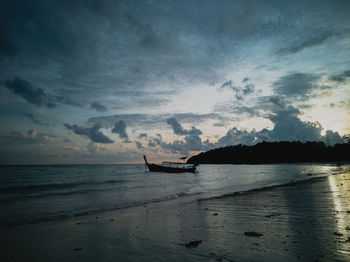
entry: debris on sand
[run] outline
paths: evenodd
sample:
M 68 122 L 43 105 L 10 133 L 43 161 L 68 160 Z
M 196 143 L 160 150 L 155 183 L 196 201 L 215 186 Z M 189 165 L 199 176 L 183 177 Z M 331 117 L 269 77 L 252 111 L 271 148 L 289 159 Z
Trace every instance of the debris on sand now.
M 273 213 L 269 215 L 264 216 L 267 218 L 274 217 L 282 215 L 278 213 Z
M 217 216 L 218 214 L 219 213 L 214 213 L 213 216 Z
M 192 240 L 190 241 L 184 245 L 188 248 L 193 248 L 198 247 L 198 245 L 202 243 L 202 240 Z
M 264 235 L 262 234 L 257 232 L 251 231 L 247 231 L 249 232 L 244 232 L 245 237 L 246 236 L 253 237 L 260 237 Z

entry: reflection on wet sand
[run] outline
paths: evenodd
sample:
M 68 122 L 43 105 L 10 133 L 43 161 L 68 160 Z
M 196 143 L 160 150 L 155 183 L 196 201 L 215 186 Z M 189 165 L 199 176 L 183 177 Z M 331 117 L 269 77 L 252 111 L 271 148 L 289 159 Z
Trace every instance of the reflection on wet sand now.
M 333 198 L 335 217 L 336 217 L 335 221 L 337 225 L 337 230 L 335 233 L 340 239 L 338 242 L 339 246 L 338 247 L 338 251 L 346 255 L 350 255 L 350 204 L 349 200 L 350 196 L 350 178 L 342 174 L 339 180 L 339 176 L 329 176 L 328 179 L 329 186 L 332 194 L 332 200 Z
M 209 231 L 208 248 L 212 248 L 214 253 L 220 253 L 222 257 L 241 260 L 250 259 L 254 261 L 270 261 L 293 260 L 310 261 L 325 260 L 329 261 L 336 260 L 344 261 L 350 259 L 350 245 L 349 241 L 350 233 L 350 211 L 349 184 L 350 174 L 340 174 L 319 178 L 315 178 L 299 183 L 293 183 L 279 187 L 275 187 L 264 190 L 253 191 L 234 196 L 214 199 L 202 202 L 202 207 L 219 214 L 218 217 L 206 216 Z M 250 238 L 243 234 L 247 231 L 253 231 L 264 236 Z

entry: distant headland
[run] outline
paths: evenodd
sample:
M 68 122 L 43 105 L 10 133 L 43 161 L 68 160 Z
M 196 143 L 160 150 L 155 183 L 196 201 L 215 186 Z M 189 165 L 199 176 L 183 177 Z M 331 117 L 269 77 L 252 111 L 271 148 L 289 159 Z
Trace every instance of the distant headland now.
M 333 146 L 327 146 L 322 142 L 308 142 L 304 143 L 300 142 L 290 142 L 284 141 L 282 142 L 264 142 L 251 146 L 242 145 L 230 146 L 214 149 L 191 157 L 187 162 L 193 164 L 258 164 L 281 163 L 314 162 L 350 162 L 350 144 L 337 144 Z

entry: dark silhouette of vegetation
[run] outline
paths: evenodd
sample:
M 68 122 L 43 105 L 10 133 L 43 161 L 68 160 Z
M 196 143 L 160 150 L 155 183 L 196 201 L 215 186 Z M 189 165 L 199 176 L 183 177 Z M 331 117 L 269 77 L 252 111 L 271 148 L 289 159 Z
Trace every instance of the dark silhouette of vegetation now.
M 304 143 L 298 142 L 263 142 L 252 146 L 238 145 L 215 149 L 205 152 L 203 152 L 190 158 L 186 163 L 197 164 L 256 164 L 279 163 L 312 162 L 339 162 L 350 161 L 350 144 L 338 144 L 328 147 L 322 142 L 308 142 Z

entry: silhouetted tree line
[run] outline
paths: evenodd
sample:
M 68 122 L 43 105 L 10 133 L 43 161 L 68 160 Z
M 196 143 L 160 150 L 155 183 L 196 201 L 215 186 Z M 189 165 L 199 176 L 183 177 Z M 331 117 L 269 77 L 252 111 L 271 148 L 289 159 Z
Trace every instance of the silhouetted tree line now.
M 350 144 L 335 144 L 337 145 L 327 147 L 323 142 L 308 142 L 304 143 L 300 142 L 263 142 L 252 146 L 238 145 L 214 149 L 206 152 L 203 152 L 190 158 L 186 163 L 199 164 L 256 164 L 279 163 L 310 162 L 333 162 L 350 161 Z

